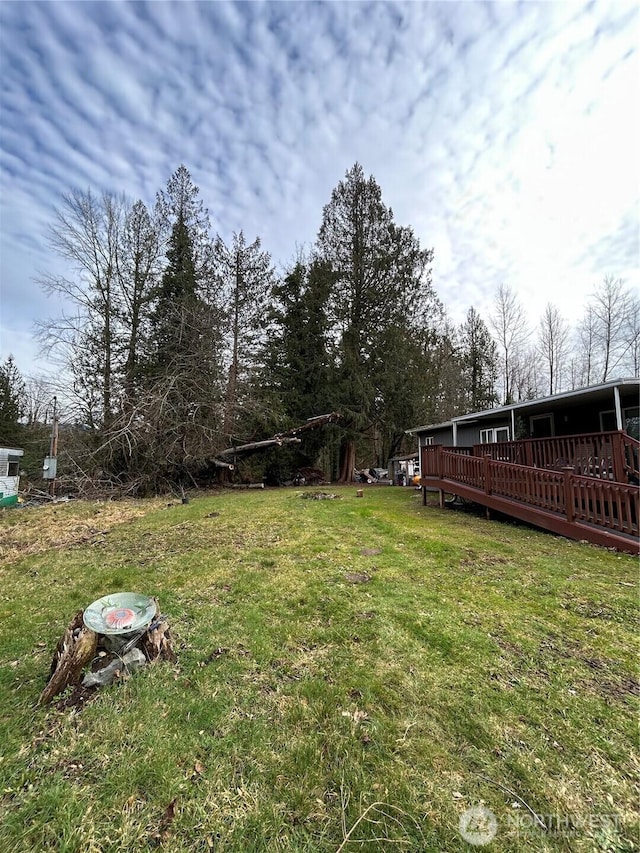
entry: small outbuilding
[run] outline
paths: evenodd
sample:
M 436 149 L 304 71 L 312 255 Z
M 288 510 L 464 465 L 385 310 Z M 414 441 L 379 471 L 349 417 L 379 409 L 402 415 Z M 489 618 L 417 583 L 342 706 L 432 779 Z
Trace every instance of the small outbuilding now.
M 419 476 L 420 471 L 419 456 L 418 452 L 411 454 L 391 457 L 388 461 L 387 469 L 388 473 L 388 477 L 392 485 L 411 485 L 415 477 Z
M 15 505 L 18 501 L 18 496 L 20 473 L 20 460 L 25 452 L 21 449 L 15 448 L 0 447 L 0 507 Z

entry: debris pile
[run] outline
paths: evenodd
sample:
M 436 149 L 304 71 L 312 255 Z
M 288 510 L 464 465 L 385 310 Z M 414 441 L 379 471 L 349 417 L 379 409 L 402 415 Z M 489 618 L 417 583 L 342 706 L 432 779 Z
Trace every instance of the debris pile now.
M 301 467 L 296 473 L 291 481 L 291 484 L 296 486 L 305 485 L 323 485 L 329 482 L 325 474 L 321 469 L 310 467 Z
M 334 493 L 320 492 L 307 492 L 300 495 L 303 499 L 317 500 L 332 499 L 340 499 L 340 495 Z

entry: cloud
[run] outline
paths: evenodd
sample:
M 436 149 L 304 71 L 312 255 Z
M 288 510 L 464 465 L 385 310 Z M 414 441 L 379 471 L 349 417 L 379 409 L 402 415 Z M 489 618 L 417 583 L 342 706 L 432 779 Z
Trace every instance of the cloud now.
M 434 286 L 455 321 L 460 323 L 471 304 L 487 316 L 497 285 L 504 281 L 517 291 L 534 319 L 550 300 L 569 316 L 578 314 L 597 280 L 610 273 L 638 282 L 637 193 L 639 184 L 638 61 L 639 12 L 631 2 L 559 3 L 67 3 L 0 3 L 0 102 L 1 192 L 2 358 L 19 343 L 18 365 L 30 372 L 36 349 L 25 344 L 28 328 L 58 308 L 45 298 L 32 278 L 61 264 L 48 247 L 46 232 L 64 192 L 74 188 L 121 192 L 149 203 L 180 163 L 186 163 L 210 212 L 213 228 L 226 240 L 242 228 L 249 240 L 258 235 L 277 263 L 289 263 L 299 245 L 313 243 L 333 187 L 356 160 L 377 179 L 399 223 L 411 225 L 425 247 L 435 248 Z

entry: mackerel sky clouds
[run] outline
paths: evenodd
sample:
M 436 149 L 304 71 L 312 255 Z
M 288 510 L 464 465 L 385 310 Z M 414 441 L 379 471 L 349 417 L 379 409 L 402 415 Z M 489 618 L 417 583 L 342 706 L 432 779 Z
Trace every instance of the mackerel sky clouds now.
M 503 281 L 516 291 L 534 324 L 549 300 L 573 323 L 605 274 L 639 287 L 640 89 L 640 13 L 635 2 L 222 3 L 8 2 L 0 2 L 0 167 L 1 359 L 12 351 L 23 374 L 38 372 L 37 346 L 32 338 L 33 322 L 56 314 L 60 308 L 34 281 L 38 273 L 62 269 L 47 243 L 47 229 L 63 193 L 73 188 L 111 191 L 149 202 L 181 163 L 186 164 L 210 214 L 213 230 L 226 239 L 242 228 L 249 240 L 258 235 L 279 269 L 314 240 L 332 189 L 356 160 L 376 179 L 399 224 L 412 225 L 423 246 L 435 248 L 434 285 L 454 322 L 461 322 L 472 304 L 488 319 L 496 287 Z

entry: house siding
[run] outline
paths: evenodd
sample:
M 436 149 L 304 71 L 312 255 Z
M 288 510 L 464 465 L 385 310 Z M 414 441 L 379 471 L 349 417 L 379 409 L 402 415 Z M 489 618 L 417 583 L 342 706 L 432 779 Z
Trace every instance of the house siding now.
M 552 420 L 552 436 L 564 436 L 616 430 L 615 424 L 607 423 L 603 426 L 601 416 L 603 412 L 615 413 L 615 393 L 619 393 L 620 405 L 624 417 L 625 410 L 638 410 L 640 395 L 640 379 L 627 379 L 591 387 L 546 398 L 522 402 L 502 410 L 490 410 L 456 418 L 452 422 L 414 428 L 408 431 L 417 437 L 419 445 L 426 445 L 425 437 L 432 437 L 433 443 L 452 447 L 455 423 L 456 445 L 462 447 L 480 444 L 480 430 L 509 427 L 510 440 L 533 437 L 533 419 L 549 415 Z M 628 433 L 634 436 L 638 429 L 638 419 Z M 512 419 L 515 419 L 515 435 L 512 434 Z

